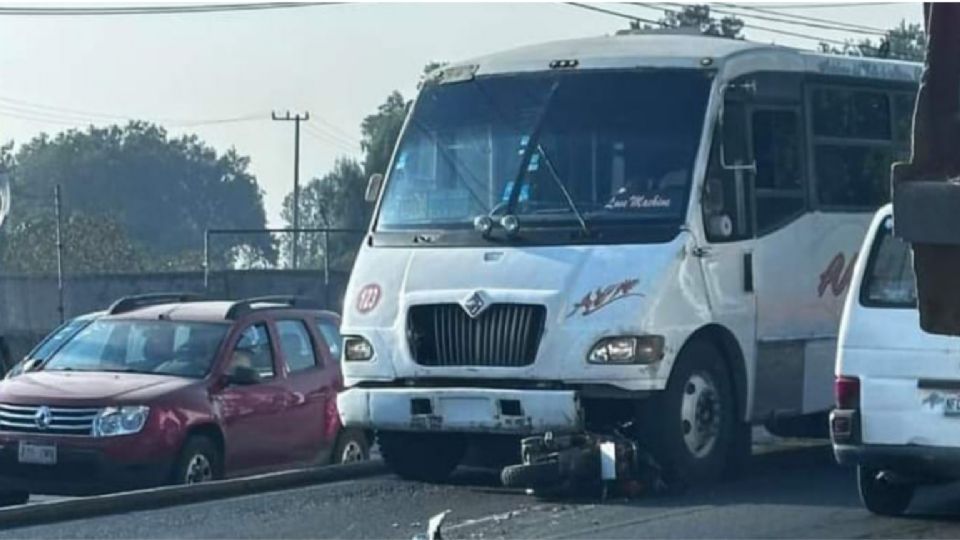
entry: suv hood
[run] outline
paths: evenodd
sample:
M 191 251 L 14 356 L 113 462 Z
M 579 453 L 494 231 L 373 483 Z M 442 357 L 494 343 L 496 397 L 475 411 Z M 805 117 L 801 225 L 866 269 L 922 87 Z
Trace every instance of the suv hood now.
M 99 372 L 58 372 L 38 371 L 17 376 L 0 382 L 0 402 L 30 404 L 71 405 L 112 405 L 114 401 L 147 403 L 155 398 L 200 382 L 194 379 L 163 375 Z

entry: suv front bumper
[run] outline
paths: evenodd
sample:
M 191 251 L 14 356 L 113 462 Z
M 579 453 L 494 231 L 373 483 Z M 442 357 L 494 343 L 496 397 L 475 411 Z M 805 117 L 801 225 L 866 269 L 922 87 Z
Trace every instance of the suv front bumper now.
M 563 432 L 579 431 L 582 427 L 582 417 L 576 392 L 569 390 L 525 390 L 478 388 L 353 388 L 338 395 L 338 406 L 344 426 L 368 429 L 406 431 L 436 431 L 526 435 L 550 431 Z

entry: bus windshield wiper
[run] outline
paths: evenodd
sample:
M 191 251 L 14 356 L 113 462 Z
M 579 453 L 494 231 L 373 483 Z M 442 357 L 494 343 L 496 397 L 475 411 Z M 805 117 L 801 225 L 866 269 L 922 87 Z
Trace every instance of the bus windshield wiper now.
M 539 148 L 539 138 L 552 100 L 559 86 L 560 80 L 556 79 L 551 86 L 544 99 L 543 105 L 525 145 L 511 191 L 508 197 L 505 214 L 512 213 L 514 207 L 519 198 L 522 186 L 525 182 L 527 170 L 535 150 Z M 496 206 L 489 214 L 491 218 Z
M 537 151 L 543 159 L 552 178 L 562 193 L 570 209 L 575 216 L 585 237 L 589 237 L 591 232 L 585 219 L 582 213 L 576 204 L 562 180 L 559 176 L 548 155 L 540 143 L 536 143 L 536 148 Z

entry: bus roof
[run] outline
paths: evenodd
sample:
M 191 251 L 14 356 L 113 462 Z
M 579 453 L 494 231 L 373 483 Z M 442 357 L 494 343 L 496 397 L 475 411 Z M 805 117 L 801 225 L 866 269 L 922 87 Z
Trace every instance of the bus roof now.
M 477 65 L 476 75 L 484 75 L 549 70 L 551 62 L 562 60 L 577 60 L 577 69 L 617 69 L 651 67 L 702 68 L 718 68 L 726 79 L 753 71 L 792 71 L 865 78 L 919 82 L 922 65 L 918 63 L 891 60 L 824 54 L 782 46 L 708 36 L 686 34 L 638 33 L 549 42 L 522 47 L 479 57 L 455 64 L 464 66 Z

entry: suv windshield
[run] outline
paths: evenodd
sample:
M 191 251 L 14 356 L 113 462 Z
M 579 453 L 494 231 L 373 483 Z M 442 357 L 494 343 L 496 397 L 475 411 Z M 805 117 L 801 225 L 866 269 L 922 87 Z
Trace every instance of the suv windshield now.
M 559 184 L 563 183 L 577 207 L 591 224 L 655 222 L 680 225 L 684 219 L 695 157 L 700 139 L 711 80 L 708 72 L 690 70 L 651 70 L 643 71 L 600 71 L 573 73 L 545 73 L 481 77 L 468 82 L 428 85 L 422 90 L 399 145 L 386 188 L 377 225 L 378 230 L 469 228 L 476 216 L 510 211 L 525 221 L 573 221 L 573 211 Z
M 43 369 L 49 371 L 109 371 L 158 374 L 200 378 L 207 374 L 229 326 L 225 324 L 144 320 L 99 320 L 91 323 L 75 335 L 52 356 Z

